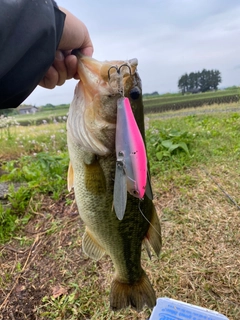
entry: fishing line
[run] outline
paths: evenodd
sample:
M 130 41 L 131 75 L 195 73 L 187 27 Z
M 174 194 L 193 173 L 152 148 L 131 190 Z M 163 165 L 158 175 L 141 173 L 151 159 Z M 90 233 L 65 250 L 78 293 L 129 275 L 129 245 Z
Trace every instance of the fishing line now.
M 140 205 L 141 201 L 139 199 L 139 202 L 138 207 L 140 212 L 144 218 L 152 227 L 157 233 L 161 238 L 161 235 L 151 222 L 150 222 L 144 214 L 140 207 Z
M 240 207 L 237 203 L 223 188 L 213 177 L 206 169 L 202 168 L 200 169 L 213 181 L 224 194 L 240 211 Z

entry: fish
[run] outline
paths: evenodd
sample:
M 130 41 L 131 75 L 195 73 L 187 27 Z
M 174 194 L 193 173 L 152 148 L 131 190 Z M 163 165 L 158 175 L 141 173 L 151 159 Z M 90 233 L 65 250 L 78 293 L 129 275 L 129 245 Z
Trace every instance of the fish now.
M 122 219 L 118 219 L 114 207 L 114 189 L 115 179 L 119 179 L 116 173 L 116 138 L 117 106 L 120 100 L 124 97 L 128 99 L 142 138 L 145 144 L 145 135 L 141 80 L 137 70 L 138 59 L 123 60 L 101 61 L 82 55 L 78 52 L 78 72 L 80 80 L 76 86 L 73 99 L 70 105 L 67 123 L 67 140 L 70 162 L 68 172 L 68 190 L 74 189 L 75 197 L 80 216 L 86 226 L 82 239 L 82 247 L 85 254 L 92 259 L 99 260 L 105 254 L 109 255 L 113 263 L 115 271 L 111 285 L 110 296 L 110 308 L 114 311 L 130 307 L 140 312 L 145 305 L 152 309 L 156 303 L 156 295 L 148 277 L 141 264 L 142 247 L 145 243 L 148 249 L 150 245 L 158 257 L 159 257 L 162 243 L 160 222 L 152 200 L 152 192 L 150 180 L 150 171 L 148 167 L 146 192 L 142 200 L 127 192 L 126 208 Z

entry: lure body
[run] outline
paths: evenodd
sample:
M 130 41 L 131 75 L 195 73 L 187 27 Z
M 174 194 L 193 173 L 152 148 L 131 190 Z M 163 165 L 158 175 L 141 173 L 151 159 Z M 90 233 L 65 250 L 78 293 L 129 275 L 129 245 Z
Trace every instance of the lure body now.
M 114 191 L 114 205 L 117 216 L 123 218 L 125 210 L 127 198 L 125 194 L 127 190 L 132 195 L 137 198 L 142 199 L 145 193 L 147 180 L 147 159 L 145 147 L 143 140 L 131 108 L 131 106 L 128 98 L 123 97 L 118 99 L 117 104 L 117 114 L 116 137 L 115 143 L 117 160 L 116 165 L 116 169 Z M 119 211 L 119 214 L 116 212 Z

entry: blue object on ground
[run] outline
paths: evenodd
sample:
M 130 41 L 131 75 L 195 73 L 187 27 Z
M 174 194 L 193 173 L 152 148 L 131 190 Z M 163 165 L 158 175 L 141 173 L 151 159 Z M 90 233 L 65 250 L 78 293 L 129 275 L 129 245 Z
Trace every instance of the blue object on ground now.
M 217 312 L 207 309 L 190 304 L 172 299 L 164 297 L 165 298 L 158 298 L 157 303 L 153 310 L 152 314 L 149 320 L 229 320 L 228 318 L 221 314 Z

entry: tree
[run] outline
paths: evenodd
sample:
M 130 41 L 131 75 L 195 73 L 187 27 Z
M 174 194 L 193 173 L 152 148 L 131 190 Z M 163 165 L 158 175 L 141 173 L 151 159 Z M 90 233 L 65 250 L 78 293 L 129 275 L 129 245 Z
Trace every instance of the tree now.
M 201 92 L 205 92 L 211 90 L 216 90 L 218 89 L 218 85 L 220 84 L 222 80 L 220 71 L 216 70 L 208 70 L 204 69 L 200 72 L 191 72 L 189 75 L 186 73 L 179 78 L 178 82 L 178 86 L 182 93 L 189 92 L 194 93 Z
M 188 91 L 188 75 L 187 73 L 185 74 L 179 79 L 178 84 L 179 89 L 181 90 L 183 94 Z
M 195 87 L 195 73 L 191 72 L 189 75 L 188 80 L 189 90 L 192 91 Z
M 221 73 L 217 70 L 212 70 L 212 86 L 214 90 L 217 90 L 218 89 L 218 85 L 222 82 Z

